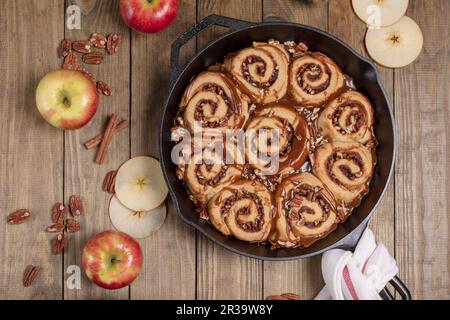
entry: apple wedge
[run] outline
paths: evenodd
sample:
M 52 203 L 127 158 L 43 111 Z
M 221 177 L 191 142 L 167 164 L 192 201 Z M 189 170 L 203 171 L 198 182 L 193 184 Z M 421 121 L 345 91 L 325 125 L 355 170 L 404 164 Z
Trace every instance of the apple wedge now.
M 159 162 L 153 158 L 145 156 L 138 156 L 126 161 L 118 170 L 115 183 L 115 190 L 118 200 L 126 207 L 135 212 L 149 211 L 159 206 L 163 202 L 167 195 L 168 191 Z
M 113 196 L 110 201 L 109 212 L 111 222 L 118 231 L 124 232 L 138 239 L 146 238 L 159 229 L 164 223 L 166 216 L 166 206 L 164 202 L 154 210 L 137 212 L 131 210 L 126 207 L 118 200 L 116 196 Z
M 419 55 L 422 49 L 423 43 L 423 36 L 421 30 L 415 21 L 408 17 L 406 15 L 396 23 L 390 26 L 378 29 L 368 29 L 365 38 L 365 42 L 367 50 L 371 58 L 381 65 L 390 68 L 398 68 L 403 67 L 413 62 Z
M 352 5 L 355 12 L 358 17 L 371 27 L 383 27 L 391 25 L 395 23 L 401 19 L 405 15 L 408 5 L 409 0 L 352 0 Z

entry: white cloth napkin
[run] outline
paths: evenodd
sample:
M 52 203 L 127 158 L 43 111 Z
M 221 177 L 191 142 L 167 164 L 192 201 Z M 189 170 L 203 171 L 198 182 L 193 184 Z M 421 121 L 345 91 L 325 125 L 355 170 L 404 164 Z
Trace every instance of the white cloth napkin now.
M 323 277 L 326 285 L 319 293 L 315 299 L 320 300 L 382 300 L 378 292 L 386 286 L 387 282 L 393 278 L 398 272 L 398 268 L 395 260 L 389 253 L 386 247 L 381 243 L 376 243 L 373 232 L 367 228 L 364 232 L 354 252 L 347 251 L 340 249 L 333 249 L 323 253 L 321 265 Z

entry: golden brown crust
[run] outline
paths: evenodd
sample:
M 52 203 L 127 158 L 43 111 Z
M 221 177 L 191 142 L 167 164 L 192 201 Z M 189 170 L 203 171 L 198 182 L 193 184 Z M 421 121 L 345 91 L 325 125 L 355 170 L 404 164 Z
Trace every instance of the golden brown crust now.
M 371 151 L 363 145 L 357 142 L 334 142 L 325 144 L 318 148 L 313 155 L 313 172 L 327 187 L 334 195 L 339 203 L 343 203 L 350 207 L 357 205 L 362 197 L 368 192 L 369 184 L 372 178 L 375 164 L 375 159 Z
M 273 230 L 270 241 L 274 246 L 300 246 L 298 245 L 308 246 L 327 235 L 334 230 L 338 222 L 337 213 L 337 205 L 334 197 L 328 190 L 320 180 L 310 173 L 301 173 L 287 177 L 278 187 L 275 196 L 276 216 Z
M 335 95 L 345 87 L 345 80 L 344 75 L 340 69 L 333 60 L 323 54 L 315 52 L 310 52 L 300 56 L 291 63 L 289 71 L 289 93 L 294 100 L 302 106 L 307 107 L 313 107 L 320 106 Z
M 286 174 L 291 173 L 297 170 L 303 165 L 307 158 L 309 149 L 309 134 L 308 125 L 304 117 L 289 105 L 277 103 L 273 103 L 260 108 L 256 109 L 252 116 L 248 121 L 246 125 L 246 160 L 256 169 L 261 171 L 270 168 L 269 159 L 264 159 L 258 158 L 257 151 L 268 152 L 278 155 L 277 166 L 268 174 Z M 273 137 L 268 141 L 264 139 L 259 139 L 264 130 L 275 130 L 278 132 L 277 137 Z M 277 144 L 274 143 L 274 139 L 278 140 Z
M 347 91 L 329 102 L 318 119 L 318 124 L 319 132 L 329 141 L 356 141 L 364 144 L 372 139 L 373 113 L 373 109 L 369 100 L 362 94 L 356 91 Z
M 248 116 L 248 103 L 243 95 L 237 87 L 222 72 L 206 71 L 198 75 L 190 84 L 184 92 L 180 106 L 183 111 L 183 117 L 186 128 L 192 133 L 207 129 L 216 129 L 221 130 L 242 128 Z
M 262 185 L 254 181 L 246 180 L 242 179 L 224 188 L 209 201 L 208 210 L 210 220 L 215 227 L 225 235 L 232 235 L 241 240 L 252 242 L 262 242 L 267 240 L 271 228 L 272 220 L 272 204 L 270 192 Z
M 268 103 L 276 101 L 284 97 L 287 91 L 289 55 L 278 46 L 266 43 L 254 43 L 253 47 L 246 48 L 228 57 L 223 64 L 225 68 L 239 84 L 243 91 L 249 95 L 255 103 Z

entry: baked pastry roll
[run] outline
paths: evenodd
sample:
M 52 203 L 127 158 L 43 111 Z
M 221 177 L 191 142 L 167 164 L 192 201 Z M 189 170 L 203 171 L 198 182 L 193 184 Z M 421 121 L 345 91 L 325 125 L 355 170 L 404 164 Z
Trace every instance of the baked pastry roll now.
M 205 163 L 199 164 L 190 163 L 186 165 L 184 172 L 184 180 L 193 200 L 200 208 L 204 208 L 212 196 L 231 183 L 241 177 L 242 170 L 242 166 L 237 165 L 215 164 L 209 164 Z
M 356 91 L 347 91 L 328 103 L 327 107 L 323 111 L 318 119 L 318 128 L 320 133 L 329 141 L 356 141 L 364 144 L 373 138 L 372 128 L 374 119 L 372 106 L 368 99 L 362 94 Z
M 343 203 L 348 207 L 354 207 L 358 205 L 362 197 L 368 192 L 369 184 L 373 175 L 376 160 L 370 149 L 363 145 L 357 142 L 335 142 L 331 143 L 327 143 L 319 147 L 312 156 L 313 164 L 312 168 L 313 172 L 327 187 L 332 192 L 339 204 Z
M 291 173 L 300 168 L 304 163 L 308 157 L 309 143 L 309 132 L 307 123 L 303 115 L 297 112 L 295 108 L 289 105 L 274 103 L 255 109 L 246 126 L 246 158 L 249 164 L 264 173 L 270 175 L 287 173 Z
M 200 131 L 206 128 L 211 129 L 217 129 L 221 131 L 228 129 L 235 129 L 242 128 L 248 116 L 248 98 L 243 95 L 233 82 L 222 73 L 214 71 L 206 71 L 201 73 L 193 80 L 185 91 L 182 98 L 181 104 L 181 108 L 184 112 L 183 117 L 186 128 L 192 133 Z
M 232 235 L 241 240 L 252 242 L 262 242 L 267 240 L 272 224 L 272 204 L 270 192 L 261 184 L 255 181 L 246 180 L 242 179 L 233 183 L 216 194 L 208 203 L 208 212 L 211 222 L 214 226 L 218 230 L 225 235 Z
M 224 66 L 231 74 L 241 87 L 251 98 L 255 103 L 268 103 L 276 101 L 285 96 L 287 91 L 289 55 L 282 45 L 271 44 L 267 43 L 254 43 L 252 47 L 244 49 L 232 55 L 225 59 Z
M 307 107 L 315 107 L 323 105 L 330 98 L 345 87 L 345 79 L 343 73 L 333 60 L 323 54 L 316 52 L 308 52 L 293 60 L 290 66 L 289 75 L 289 93 L 294 100 L 302 106 Z
M 328 190 L 321 181 L 312 174 L 306 172 L 290 176 L 284 180 L 278 187 L 275 196 L 276 216 L 274 224 L 274 230 L 271 236 L 271 243 L 277 246 L 307 246 L 324 237 L 336 228 L 338 221 L 336 210 L 336 202 L 334 197 Z

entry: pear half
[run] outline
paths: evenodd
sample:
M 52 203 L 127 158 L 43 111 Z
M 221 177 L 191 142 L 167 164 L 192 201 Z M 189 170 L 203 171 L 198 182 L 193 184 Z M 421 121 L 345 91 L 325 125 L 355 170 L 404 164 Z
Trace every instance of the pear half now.
M 151 157 L 143 156 L 138 156 L 126 161 L 118 170 L 115 183 L 115 190 L 118 200 L 125 206 L 131 210 L 137 212 L 148 211 L 157 207 L 163 202 L 167 195 L 168 191 L 159 162 Z
M 111 199 L 109 209 L 110 220 L 114 227 L 119 231 L 124 232 L 135 238 L 140 239 L 145 238 L 161 228 L 166 218 L 166 205 L 163 203 L 153 210 L 137 212 L 129 209 L 122 204 L 115 195 Z
M 405 15 L 408 5 L 409 0 L 352 0 L 352 5 L 355 12 L 358 17 L 371 27 L 383 27 L 391 25 L 395 23 L 401 19 Z
M 378 29 L 368 29 L 365 38 L 365 42 L 367 50 L 371 58 L 381 65 L 390 68 L 398 68 L 403 67 L 413 62 L 419 55 L 423 46 L 423 35 L 421 30 L 415 21 L 408 17 L 405 16 L 396 23 L 390 26 Z

